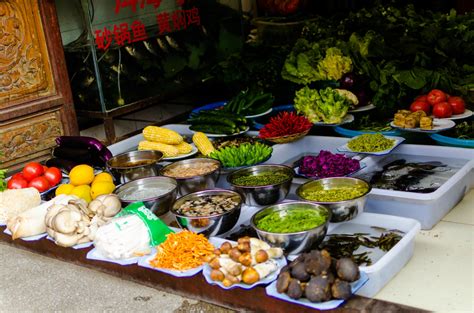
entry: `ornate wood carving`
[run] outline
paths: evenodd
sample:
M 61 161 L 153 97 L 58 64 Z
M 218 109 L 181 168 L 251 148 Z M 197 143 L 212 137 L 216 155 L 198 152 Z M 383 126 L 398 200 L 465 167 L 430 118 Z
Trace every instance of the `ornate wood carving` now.
M 11 107 L 17 103 L 26 101 L 30 99 L 51 95 L 55 93 L 50 63 L 38 5 L 38 1 L 18 0 L 0 0 L 0 109 Z
M 54 111 L 35 115 L 20 119 L 21 120 L 12 121 L 0 128 L 0 151 L 4 152 L 0 157 L 0 164 L 4 167 L 8 167 L 12 164 L 17 163 L 20 158 L 36 155 L 40 152 L 44 152 L 44 154 L 49 154 L 49 149 L 55 146 L 55 138 L 64 134 L 59 111 Z

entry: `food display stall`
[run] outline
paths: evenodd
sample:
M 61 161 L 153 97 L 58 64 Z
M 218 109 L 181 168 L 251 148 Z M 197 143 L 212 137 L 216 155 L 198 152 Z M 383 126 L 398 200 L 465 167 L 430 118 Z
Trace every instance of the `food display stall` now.
M 402 8 L 378 6 L 356 9 L 333 21 L 323 15 L 303 15 L 312 6 L 303 0 L 295 7 L 272 7 L 269 1 L 257 1 L 259 12 L 266 14 L 249 24 L 242 22 L 242 31 L 254 27 L 238 58 L 233 55 L 213 68 L 215 86 L 240 82 L 215 94 L 209 104 L 197 105 L 179 124 L 147 125 L 140 133 L 109 145 L 95 138 L 80 136 L 57 136 L 51 156 L 45 163 L 29 162 L 16 173 L 0 170 L 0 243 L 112 275 L 173 294 L 237 310 L 265 312 L 304 312 L 323 310 L 339 312 L 380 311 L 468 310 L 472 303 L 472 217 L 474 176 L 473 123 L 473 71 L 470 26 L 474 26 L 474 13 L 459 15 L 454 11 L 432 13 L 410 5 Z M 123 106 L 121 95 L 105 94 L 100 85 L 99 59 L 94 46 L 78 47 L 76 43 L 69 52 L 82 56 L 90 49 L 100 96 L 88 104 L 102 107 L 102 113 L 109 111 L 105 104 Z M 276 48 L 274 39 L 292 33 L 292 42 L 268 56 L 268 73 L 258 66 L 235 71 L 257 47 Z M 126 106 L 152 101 L 135 90 Z M 422 45 L 437 41 L 436 49 L 428 51 Z M 181 13 L 190 19 L 193 7 L 185 7 Z M 397 49 L 391 39 L 403 33 Z M 278 78 L 270 77 L 278 67 Z M 255 84 L 255 70 L 261 75 Z M 275 24 L 284 24 L 284 33 Z M 92 15 L 88 27 L 94 27 Z

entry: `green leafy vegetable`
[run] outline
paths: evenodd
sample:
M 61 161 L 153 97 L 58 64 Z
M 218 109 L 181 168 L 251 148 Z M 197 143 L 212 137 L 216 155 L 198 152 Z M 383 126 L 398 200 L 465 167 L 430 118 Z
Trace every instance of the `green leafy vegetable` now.
M 0 191 L 4 191 L 6 189 L 7 185 L 6 180 L 5 182 L 6 174 L 7 170 L 3 169 L 1 169 L 0 172 Z
M 302 84 L 306 85 L 312 82 L 324 80 L 339 80 L 345 73 L 352 71 L 352 62 L 350 58 L 344 55 L 340 49 L 336 47 L 323 48 L 320 43 L 311 43 L 304 39 L 299 39 L 285 61 L 282 71 L 282 77 L 287 80 L 291 81 L 298 84 Z
M 307 86 L 296 92 L 296 96 L 294 101 L 297 112 L 306 116 L 313 123 L 322 121 L 329 124 L 336 124 L 341 122 L 345 115 L 346 115 L 351 103 L 347 98 L 340 94 L 335 90 L 329 87 L 325 89 L 319 90 L 311 89 Z

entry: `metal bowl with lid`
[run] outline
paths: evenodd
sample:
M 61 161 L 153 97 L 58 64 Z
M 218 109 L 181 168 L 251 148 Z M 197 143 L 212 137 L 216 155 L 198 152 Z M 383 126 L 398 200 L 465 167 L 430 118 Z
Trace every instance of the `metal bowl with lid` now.
M 148 150 L 138 150 L 123 153 L 113 157 L 107 161 L 106 166 L 113 176 L 116 184 L 122 184 L 137 179 L 146 177 L 157 176 L 159 172 L 157 168 L 157 164 L 163 157 L 163 153 L 158 151 Z
M 225 233 L 231 230 L 236 225 L 241 213 L 242 198 L 239 193 L 230 190 L 222 189 L 211 189 L 188 194 L 178 199 L 174 204 L 170 211 L 175 217 L 177 222 L 181 228 L 187 229 L 196 233 L 202 234 L 207 237 L 212 236 L 217 236 Z M 215 214 L 208 214 L 198 215 L 184 214 L 179 210 L 183 205 L 189 207 L 192 201 L 199 200 L 209 196 L 221 196 L 228 197 L 237 204 L 231 209 L 227 211 Z
M 332 211 L 332 215 L 331 222 L 341 222 L 350 220 L 355 218 L 358 214 L 362 212 L 366 204 L 367 196 L 371 190 L 371 185 L 362 179 L 351 177 L 334 177 L 321 179 L 308 182 L 298 187 L 296 191 L 296 194 L 300 199 L 323 205 Z M 338 201 L 321 201 L 310 199 L 304 195 L 305 191 L 315 188 L 326 190 L 334 190 L 342 187 L 343 188 L 362 188 L 367 190 L 364 193 L 358 196 Z
M 188 159 L 175 162 L 165 166 L 161 170 L 161 175 L 173 178 L 178 182 L 178 190 L 180 195 L 183 196 L 190 193 L 214 188 L 220 175 L 221 163 L 217 160 L 209 158 L 195 158 L 193 159 Z M 208 166 L 214 169 L 198 174 L 193 174 L 194 170 L 199 170 L 199 166 Z
M 175 201 L 177 194 L 177 181 L 171 178 L 159 176 L 149 177 L 137 179 L 124 184 L 118 187 L 114 192 L 121 200 L 123 207 L 127 206 L 132 203 L 140 201 L 157 216 L 167 213 Z
M 301 201 L 293 201 L 274 205 L 264 208 L 253 215 L 250 221 L 251 225 L 257 233 L 258 237 L 273 246 L 282 248 L 286 254 L 298 254 L 317 247 L 322 241 L 326 235 L 331 217 L 331 211 L 324 206 L 313 203 Z M 261 229 L 258 225 L 261 220 L 270 214 L 277 212 L 280 218 L 286 217 L 292 211 L 300 209 L 316 211 L 324 218 L 324 222 L 312 228 L 294 232 L 272 232 Z

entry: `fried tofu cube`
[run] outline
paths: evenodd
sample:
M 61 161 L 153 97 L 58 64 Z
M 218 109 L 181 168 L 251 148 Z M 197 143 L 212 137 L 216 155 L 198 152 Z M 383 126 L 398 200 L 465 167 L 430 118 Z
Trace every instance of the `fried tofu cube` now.
M 406 118 L 404 114 L 400 113 L 395 113 L 394 118 L 394 124 L 399 127 L 405 127 L 405 120 Z
M 429 117 L 425 116 L 420 118 L 420 128 L 426 130 L 432 130 L 433 128 L 433 119 Z
M 416 128 L 418 124 L 418 122 L 415 116 L 411 115 L 405 118 L 405 124 L 404 128 Z

